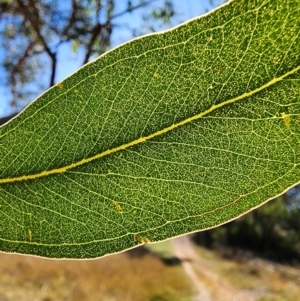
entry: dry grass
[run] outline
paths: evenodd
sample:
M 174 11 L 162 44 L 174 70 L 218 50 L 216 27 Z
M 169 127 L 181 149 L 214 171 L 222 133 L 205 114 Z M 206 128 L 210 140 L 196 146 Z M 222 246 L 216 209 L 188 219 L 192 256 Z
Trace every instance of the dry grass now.
M 135 250 L 95 260 L 82 261 L 64 260 L 49 260 L 40 258 L 0 253 L 0 301 L 33 301 L 70 300 L 74 301 L 91 300 L 111 301 L 115 300 L 146 301 L 191 300 L 192 288 L 180 265 L 174 266 L 167 266 L 158 257 L 151 254 L 146 251 L 141 254 Z
M 33 257 L 0 253 L 0 301 L 79 301 L 115 301 L 119 300 L 126 301 L 189 301 L 195 291 L 183 270 L 180 262 L 172 261 L 174 254 L 169 242 L 155 245 L 149 245 L 149 250 L 142 248 L 96 260 L 79 261 L 69 260 L 50 260 Z M 271 269 L 254 260 L 239 261 L 231 259 L 225 259 L 219 255 L 203 248 L 194 247 L 199 255 L 199 260 L 192 263 L 197 275 L 210 291 L 215 300 L 221 294 L 225 299 L 226 282 L 229 288 L 234 288 L 238 292 L 244 292 L 248 300 L 263 301 L 292 301 L 299 300 L 300 292 L 299 279 L 284 267 L 279 271 L 275 269 Z M 213 281 L 215 276 L 223 281 L 222 285 L 217 281 Z M 166 261 L 172 265 L 165 265 Z M 206 263 L 202 267 L 201 262 Z
M 261 301 L 292 301 L 299 300 L 300 292 L 299 280 L 300 270 L 299 271 L 298 277 L 294 276 L 292 277 L 288 267 L 281 266 L 286 272 L 273 269 L 263 265 L 259 261 L 253 260 L 245 260 L 225 259 L 216 253 L 200 247 L 196 247 L 197 252 L 206 263 L 209 269 L 220 276 L 233 287 L 248 293 L 252 300 Z

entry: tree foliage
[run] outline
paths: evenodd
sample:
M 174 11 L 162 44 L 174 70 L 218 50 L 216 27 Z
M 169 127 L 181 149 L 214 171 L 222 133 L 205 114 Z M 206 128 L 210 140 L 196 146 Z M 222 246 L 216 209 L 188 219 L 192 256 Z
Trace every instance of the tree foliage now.
M 11 97 L 11 105 L 18 110 L 44 90 L 54 85 L 56 81 L 59 58 L 59 54 L 63 46 L 67 44 L 76 52 L 83 52 L 81 65 L 87 63 L 90 59 L 103 53 L 110 48 L 112 33 L 123 25 L 118 23 L 124 15 L 137 11 L 144 12 L 146 8 L 151 8 L 152 12 L 149 17 L 159 19 L 163 22 L 169 22 L 174 13 L 173 2 L 166 0 L 159 6 L 155 5 L 157 0 L 122 1 L 122 10 L 116 10 L 121 2 L 117 0 L 98 1 L 100 0 L 84 1 L 73 0 L 67 1 L 45 1 L 22 0 L 10 1 L 0 2 L 0 46 L 3 50 L 3 56 L 0 62 L 2 69 L 2 81 L 3 87 L 9 87 L 9 92 L 5 98 Z M 136 36 L 138 31 L 133 28 Z
M 299 194 L 299 190 L 294 188 L 297 197 L 291 196 L 289 192 L 271 201 L 263 206 L 236 220 L 218 228 L 204 232 L 200 232 L 194 235 L 194 240 L 199 244 L 210 248 L 223 250 L 224 254 L 228 255 L 229 250 L 232 255 L 236 255 L 237 249 L 249 250 L 258 255 L 274 260 L 292 263 L 296 262 L 300 262 L 300 204 L 298 198 Z

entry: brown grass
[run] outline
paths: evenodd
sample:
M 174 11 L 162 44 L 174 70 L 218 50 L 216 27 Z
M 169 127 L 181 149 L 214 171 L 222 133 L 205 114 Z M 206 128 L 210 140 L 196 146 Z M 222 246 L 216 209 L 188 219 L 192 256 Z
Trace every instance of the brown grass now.
M 50 260 L 34 257 L 0 253 L 0 301 L 80 301 L 115 301 L 119 300 L 126 301 L 188 301 L 195 291 L 184 272 L 179 262 L 169 266 L 163 263 L 168 259 L 172 259 L 174 255 L 169 242 L 156 245 L 148 245 L 150 250 L 139 248 L 124 253 L 95 260 L 80 261 L 68 260 Z M 216 300 L 225 300 L 225 294 L 223 299 L 217 298 L 220 294 L 220 284 L 207 276 L 203 269 L 217 276 L 224 281 L 222 295 L 226 285 L 246 294 L 249 300 L 262 301 L 294 301 L 299 299 L 300 293 L 299 279 L 287 267 L 282 266 L 280 271 L 265 266 L 254 260 L 246 260 L 226 259 L 216 253 L 194 246 L 199 256 L 199 261 L 192 262 L 194 268 L 202 283 L 210 290 L 212 297 Z M 205 267 L 199 263 L 205 262 Z
M 182 266 L 166 266 L 158 257 L 146 252 L 141 256 L 132 251 L 95 260 L 80 261 L 68 260 L 50 260 L 27 256 L 0 253 L 0 300 L 36 301 L 67 300 L 77 301 L 88 300 L 110 301 L 114 300 L 147 301 L 189 300 L 192 293 L 192 288 L 181 267 Z
M 249 296 L 252 296 L 251 300 L 260 301 L 292 301 L 299 300 L 300 292 L 299 278 L 300 270 L 298 276 L 291 276 L 288 265 L 287 267 L 282 266 L 282 270 L 272 269 L 267 266 L 262 265 L 259 260 L 251 259 L 247 260 L 225 259 L 216 253 L 200 247 L 196 247 L 198 253 L 205 261 L 210 270 L 221 276 L 224 280 L 237 289 L 247 292 Z

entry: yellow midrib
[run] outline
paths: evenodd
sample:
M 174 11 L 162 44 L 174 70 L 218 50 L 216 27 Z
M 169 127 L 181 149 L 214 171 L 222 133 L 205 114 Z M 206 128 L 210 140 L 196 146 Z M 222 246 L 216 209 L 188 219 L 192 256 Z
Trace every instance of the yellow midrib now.
M 22 181 L 44 177 L 49 175 L 63 173 L 69 170 L 79 166 L 101 158 L 111 154 L 128 148 L 142 143 L 166 133 L 186 124 L 199 119 L 221 107 L 226 105 L 231 104 L 251 96 L 281 81 L 288 76 L 293 74 L 300 70 L 300 66 L 299 66 L 279 77 L 273 79 L 260 87 L 229 100 L 223 102 L 212 106 L 205 111 L 184 120 L 163 129 L 144 137 L 139 138 L 135 140 L 117 147 L 110 149 L 89 158 L 83 159 L 75 163 L 59 168 L 41 172 L 36 174 L 29 175 L 25 175 L 17 177 L 0 179 L 0 184 L 17 182 L 18 181 Z

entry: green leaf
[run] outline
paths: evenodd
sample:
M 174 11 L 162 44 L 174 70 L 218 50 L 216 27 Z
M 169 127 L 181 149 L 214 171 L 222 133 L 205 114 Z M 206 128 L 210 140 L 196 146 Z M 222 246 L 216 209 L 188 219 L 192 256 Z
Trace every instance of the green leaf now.
M 17 117 L 0 129 L 0 247 L 2 251 L 32 254 L 51 257 L 90 258 L 124 250 L 148 241 L 158 241 L 186 233 L 214 227 L 236 218 L 280 194 L 300 180 L 300 72 L 299 55 L 300 2 L 296 0 L 272 0 L 266 1 L 240 0 L 231 2 L 210 14 L 186 23 L 169 31 L 134 40 L 117 48 L 82 68 L 64 81 L 49 90 L 30 105 Z

